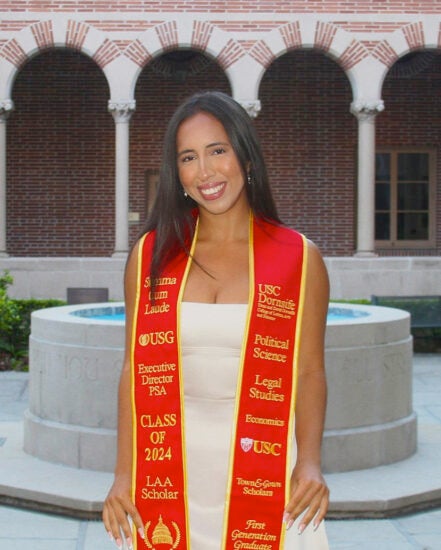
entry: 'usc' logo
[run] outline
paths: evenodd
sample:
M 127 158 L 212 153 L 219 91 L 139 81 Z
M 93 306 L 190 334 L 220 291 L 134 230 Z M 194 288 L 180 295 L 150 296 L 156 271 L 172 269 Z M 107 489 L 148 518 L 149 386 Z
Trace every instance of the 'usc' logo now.
M 269 296 L 274 296 L 278 297 L 280 296 L 281 286 L 277 285 L 274 285 L 259 283 L 258 288 L 259 286 L 259 292 Z
M 240 444 L 243 451 L 248 453 L 251 449 L 255 454 L 263 454 L 276 456 L 280 456 L 282 444 L 265 441 L 255 440 L 248 438 L 241 438 Z
M 173 331 L 158 331 L 160 332 L 155 332 L 140 334 L 138 341 L 140 345 L 144 347 L 150 345 L 155 346 L 157 345 L 170 344 L 174 342 L 174 335 Z

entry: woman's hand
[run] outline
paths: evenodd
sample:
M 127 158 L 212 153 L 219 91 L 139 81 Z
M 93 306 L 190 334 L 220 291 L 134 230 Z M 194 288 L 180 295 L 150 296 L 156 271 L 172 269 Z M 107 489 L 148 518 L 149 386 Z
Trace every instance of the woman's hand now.
M 288 529 L 292 526 L 293 522 L 305 511 L 297 531 L 301 534 L 312 520 L 314 529 L 316 529 L 324 518 L 328 509 L 329 499 L 329 490 L 322 475 L 319 467 L 308 464 L 297 464 L 293 470 L 291 477 L 291 482 L 290 499 L 285 508 L 284 520 Z
M 130 516 L 141 537 L 144 538 L 143 525 L 142 520 L 131 498 L 131 480 L 130 475 L 115 476 L 115 480 L 110 490 L 104 503 L 103 512 L 103 522 L 111 540 L 114 540 L 118 548 L 122 548 L 122 535 L 126 540 L 128 548 L 132 548 L 132 531 L 129 519 Z

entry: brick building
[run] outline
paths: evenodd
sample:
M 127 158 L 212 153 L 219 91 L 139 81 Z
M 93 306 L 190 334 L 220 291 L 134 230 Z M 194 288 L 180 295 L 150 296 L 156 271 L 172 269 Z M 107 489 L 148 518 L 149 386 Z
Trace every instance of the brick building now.
M 228 92 L 246 107 L 258 130 L 267 159 L 272 187 L 283 220 L 319 244 L 330 269 L 334 297 L 363 297 L 372 293 L 441 294 L 441 176 L 440 163 L 441 111 L 441 0 L 402 1 L 248 0 L 217 2 L 206 0 L 106 1 L 0 0 L 0 270 L 9 268 L 15 279 L 14 293 L 23 296 L 65 296 L 66 286 L 109 286 L 111 297 L 121 298 L 121 272 L 126 254 L 146 215 L 154 190 L 166 120 L 180 101 L 197 90 L 214 88 Z

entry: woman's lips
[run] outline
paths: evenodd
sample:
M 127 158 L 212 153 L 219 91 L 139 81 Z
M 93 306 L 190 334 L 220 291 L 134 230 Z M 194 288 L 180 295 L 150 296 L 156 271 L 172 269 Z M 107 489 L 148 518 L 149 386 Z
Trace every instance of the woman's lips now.
M 204 199 L 211 200 L 217 199 L 223 192 L 225 188 L 226 184 L 224 183 L 219 183 L 215 184 L 212 184 L 208 186 L 203 186 L 199 187 L 199 192 L 200 192 Z

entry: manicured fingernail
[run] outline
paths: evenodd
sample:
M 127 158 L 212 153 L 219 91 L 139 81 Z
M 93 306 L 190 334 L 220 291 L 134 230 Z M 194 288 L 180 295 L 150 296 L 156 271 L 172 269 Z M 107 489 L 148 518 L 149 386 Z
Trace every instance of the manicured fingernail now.
M 287 524 L 286 529 L 289 530 L 292 526 L 294 522 L 294 520 L 292 519 L 290 519 Z
M 116 546 L 121 549 L 122 547 L 122 540 L 119 538 L 118 537 L 115 541 Z
M 304 524 L 300 524 L 302 525 L 299 525 L 298 529 L 298 533 L 300 536 L 303 532 L 306 526 Z
M 133 546 L 132 542 L 132 538 L 130 537 L 129 536 L 126 540 L 126 543 L 129 550 L 132 550 Z
M 139 528 L 138 531 L 139 535 L 143 540 L 145 536 L 143 528 Z
M 290 515 L 288 512 L 285 512 L 283 516 L 283 522 L 286 523 L 289 521 Z
M 313 526 L 313 531 L 316 531 L 318 528 L 320 524 L 321 523 L 314 523 Z

